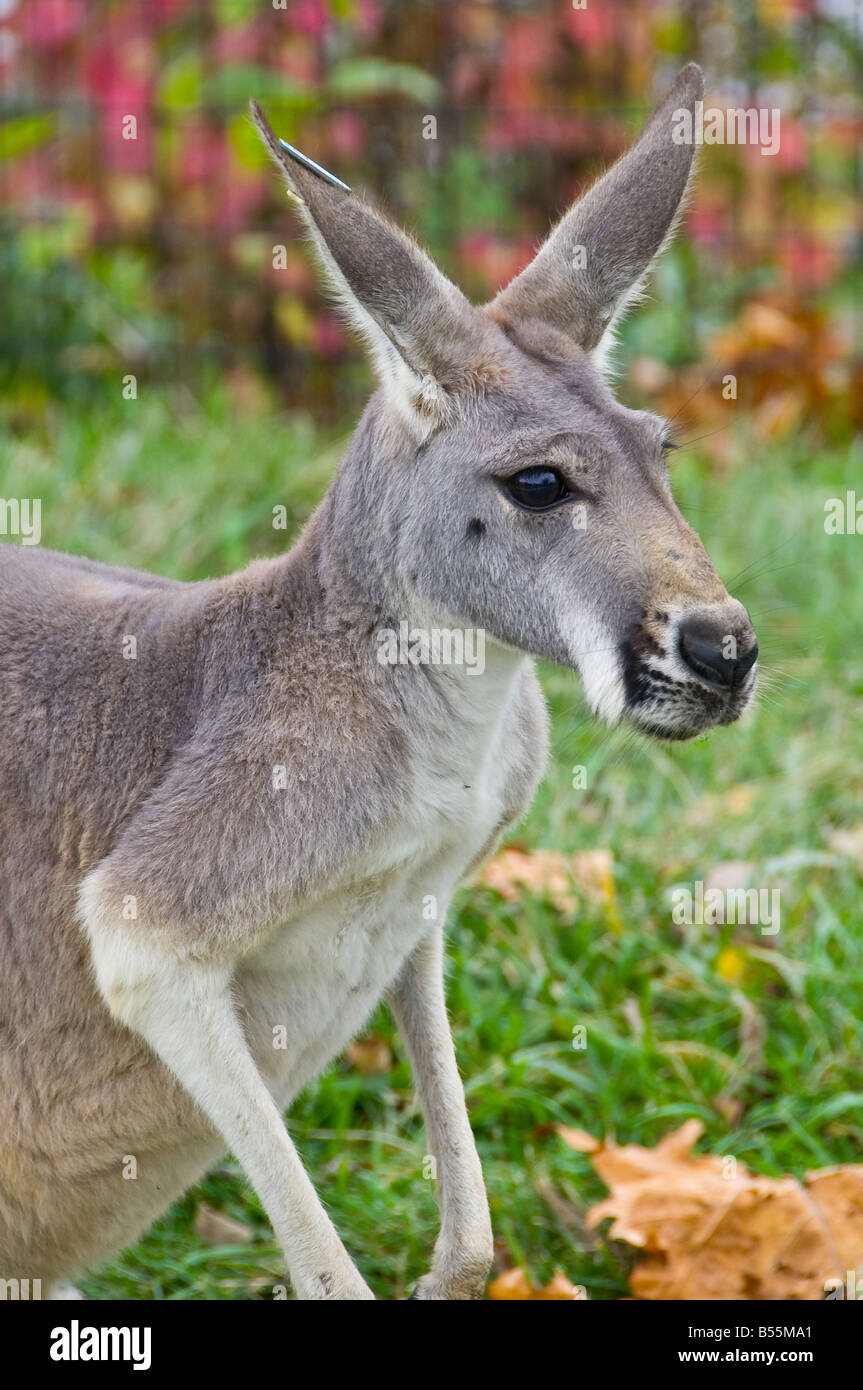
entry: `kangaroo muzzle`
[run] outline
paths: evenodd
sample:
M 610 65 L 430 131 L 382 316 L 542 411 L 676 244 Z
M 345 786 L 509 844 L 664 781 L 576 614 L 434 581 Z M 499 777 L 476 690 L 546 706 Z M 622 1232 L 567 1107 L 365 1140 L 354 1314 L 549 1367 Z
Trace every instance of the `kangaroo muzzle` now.
M 677 740 L 691 738 L 713 726 L 729 724 L 739 718 L 751 700 L 756 685 L 758 645 L 748 614 L 740 602 L 727 597 L 723 602 L 700 606 L 682 605 L 677 612 L 657 612 L 632 625 L 619 649 L 624 674 L 625 714 L 641 731 L 663 738 Z

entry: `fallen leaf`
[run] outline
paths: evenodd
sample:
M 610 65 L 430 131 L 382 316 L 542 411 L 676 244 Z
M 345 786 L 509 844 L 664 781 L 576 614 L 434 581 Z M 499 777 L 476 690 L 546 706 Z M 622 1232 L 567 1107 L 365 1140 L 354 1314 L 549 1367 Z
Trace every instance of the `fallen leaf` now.
M 863 1248 L 863 1165 L 839 1165 L 809 1172 L 805 1176 L 805 1186 L 824 1215 L 832 1236 L 843 1272 L 850 1270 L 860 1271 Z
M 244 1223 L 218 1211 L 205 1202 L 200 1202 L 197 1206 L 193 1224 L 193 1231 L 203 1243 L 212 1247 L 228 1245 L 248 1244 L 254 1240 L 254 1231 Z
M 548 1301 L 570 1301 L 574 1300 L 583 1301 L 585 1297 L 585 1292 L 583 1286 L 573 1285 L 561 1271 L 556 1271 L 551 1280 L 537 1293 L 536 1298 Z
M 570 1148 L 585 1153 L 593 1153 L 602 1147 L 602 1142 L 583 1130 L 562 1125 L 557 1125 L 555 1129 L 557 1133 Z
M 803 1185 L 795 1177 L 766 1178 L 753 1174 L 743 1163 L 728 1156 L 693 1155 L 691 1151 L 704 1129 L 698 1120 L 690 1120 L 651 1149 L 604 1140 L 591 1153 L 591 1161 L 611 1193 L 587 1213 L 588 1228 L 612 1217 L 611 1238 L 629 1243 L 642 1253 L 631 1274 L 631 1290 L 639 1298 L 659 1300 L 822 1300 L 832 1281 L 844 1281 L 847 1271 L 863 1267 L 863 1166 L 836 1167 L 809 1172 Z
M 568 862 L 561 853 L 551 850 L 537 850 L 530 852 L 516 848 L 508 848 L 499 852 L 483 869 L 479 881 L 499 894 L 505 901 L 516 902 L 525 892 L 547 897 L 559 912 L 573 912 L 577 907 L 577 899 L 573 892 L 573 881 Z
M 531 1284 L 524 1270 L 516 1268 L 502 1272 L 488 1287 L 488 1297 L 494 1301 L 581 1301 L 585 1297 L 583 1286 L 573 1285 L 561 1271 L 556 1271 L 549 1283 L 539 1288 Z
M 585 898 L 604 904 L 611 928 L 619 930 L 620 920 L 616 905 L 614 882 L 614 857 L 610 850 L 602 848 L 580 851 L 568 857 L 555 850 L 542 849 L 528 850 L 510 846 L 499 852 L 483 869 L 478 881 L 497 892 L 505 901 L 515 902 L 527 892 L 546 897 L 560 913 L 574 913 L 578 908 L 580 892 Z
M 392 1066 L 392 1053 L 387 1041 L 374 1035 L 365 1038 L 353 1040 L 345 1050 L 345 1056 L 350 1065 L 357 1071 L 364 1075 L 376 1075 L 386 1073 Z

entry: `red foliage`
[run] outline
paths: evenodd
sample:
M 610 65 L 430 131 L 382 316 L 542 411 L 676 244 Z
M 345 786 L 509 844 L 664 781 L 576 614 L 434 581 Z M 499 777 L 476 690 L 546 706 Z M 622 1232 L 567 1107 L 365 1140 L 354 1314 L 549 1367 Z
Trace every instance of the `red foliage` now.
M 258 164 L 243 108 L 248 95 L 263 95 L 285 135 L 357 183 L 378 189 L 424 232 L 445 241 L 469 286 L 489 295 L 523 266 L 545 228 L 602 164 L 616 157 L 680 60 L 701 55 L 702 34 L 689 6 L 669 0 L 605 0 L 576 9 L 566 0 L 543 0 L 524 8 L 478 0 L 434 7 L 417 0 L 289 0 L 283 10 L 264 3 L 231 12 L 193 0 L 117 0 L 104 6 L 76 0 L 25 0 L 0 19 L 0 66 L 13 121 L 25 112 L 19 149 L 3 168 L 5 205 L 25 228 L 33 211 L 84 209 L 82 249 L 146 248 L 153 259 L 153 301 L 176 321 L 181 337 L 212 336 L 217 315 L 232 326 L 231 351 L 265 340 L 332 358 L 343 350 L 343 333 L 321 304 L 301 256 L 274 272 L 271 248 L 298 235 L 262 154 Z M 711 268 L 711 285 L 728 285 L 730 308 L 736 274 L 771 265 L 778 294 L 815 296 L 830 288 L 849 263 L 853 241 L 855 160 L 862 125 L 832 76 L 823 80 L 806 47 L 815 0 L 767 0 L 756 7 L 766 52 L 787 50 L 780 147 L 769 159 L 753 147 L 713 149 L 689 215 L 689 239 Z M 775 105 L 774 73 L 751 68 L 737 5 L 715 0 L 710 25 L 737 54 L 727 104 Z M 422 121 L 431 113 L 441 124 L 436 142 L 422 139 Z M 417 172 L 428 168 L 428 205 L 417 201 Z M 820 200 L 816 184 L 829 167 L 828 199 Z M 293 316 L 284 306 L 291 293 L 304 299 Z M 28 131 L 25 121 L 44 112 L 47 122 Z M 446 173 L 458 168 L 457 197 Z M 126 116 L 136 120 L 135 138 L 129 138 Z M 443 204 L 434 203 L 438 171 Z M 809 118 L 815 94 L 819 121 Z M 334 75 L 347 86 L 330 90 Z

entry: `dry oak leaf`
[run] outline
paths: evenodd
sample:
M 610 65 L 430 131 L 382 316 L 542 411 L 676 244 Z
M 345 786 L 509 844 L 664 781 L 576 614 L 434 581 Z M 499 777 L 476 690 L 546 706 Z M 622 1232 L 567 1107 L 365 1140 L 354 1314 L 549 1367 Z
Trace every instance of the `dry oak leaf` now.
M 550 1282 L 541 1288 L 531 1284 L 524 1270 L 516 1267 L 500 1274 L 488 1287 L 488 1298 L 494 1301 L 569 1301 L 584 1299 L 584 1291 L 582 1286 L 573 1285 L 561 1271 L 556 1271 Z
M 698 1120 L 690 1120 L 652 1149 L 605 1140 L 589 1157 L 610 1190 L 610 1196 L 589 1210 L 587 1224 L 591 1228 L 611 1216 L 610 1237 L 630 1243 L 642 1252 L 631 1274 L 631 1290 L 639 1298 L 654 1300 L 821 1300 L 832 1282 L 863 1265 L 863 1166 L 832 1167 L 808 1174 L 804 1185 L 791 1176 L 777 1179 L 755 1176 L 738 1159 L 690 1153 L 704 1129 Z M 573 1146 L 585 1150 L 582 1139 Z

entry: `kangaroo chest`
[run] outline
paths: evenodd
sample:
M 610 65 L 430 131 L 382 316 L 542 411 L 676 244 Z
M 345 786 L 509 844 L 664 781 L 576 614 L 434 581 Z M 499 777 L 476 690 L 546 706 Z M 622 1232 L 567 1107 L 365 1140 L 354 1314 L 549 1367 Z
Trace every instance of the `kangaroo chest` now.
M 410 797 L 400 823 L 378 844 L 348 882 L 293 919 L 239 968 L 236 982 L 256 1060 L 283 1105 L 341 1051 L 366 1020 L 424 934 L 443 925 L 451 894 L 470 865 L 481 857 L 502 827 L 524 808 L 516 787 L 531 729 L 512 719 L 509 701 L 503 701 L 486 727 L 475 724 L 430 732 L 411 771 Z

